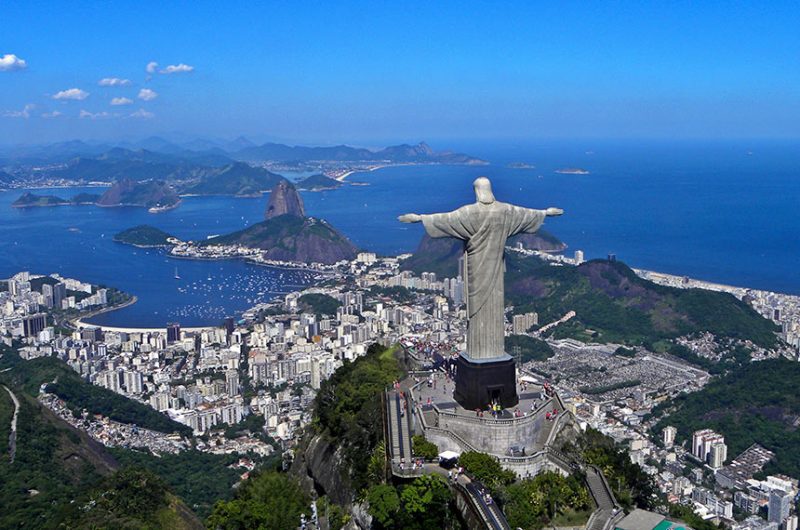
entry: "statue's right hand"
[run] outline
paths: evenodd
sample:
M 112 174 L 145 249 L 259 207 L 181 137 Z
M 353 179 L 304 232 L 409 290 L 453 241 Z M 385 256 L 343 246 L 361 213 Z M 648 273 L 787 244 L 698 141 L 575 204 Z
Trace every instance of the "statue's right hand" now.
M 411 213 L 409 214 L 400 215 L 398 218 L 399 221 L 405 223 L 416 223 L 422 220 L 421 216 L 418 214 Z

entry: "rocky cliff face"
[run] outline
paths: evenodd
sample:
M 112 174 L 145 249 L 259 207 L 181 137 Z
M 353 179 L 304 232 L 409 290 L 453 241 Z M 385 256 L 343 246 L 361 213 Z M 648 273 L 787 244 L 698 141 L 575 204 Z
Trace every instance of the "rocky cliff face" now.
M 539 230 L 538 232 L 530 234 L 525 233 L 514 236 L 508 240 L 507 245 L 514 247 L 520 242 L 524 248 L 530 250 L 537 250 L 547 252 L 560 252 L 567 249 L 567 245 L 551 234 L 543 230 Z
M 233 233 L 213 238 L 201 243 L 203 245 L 237 245 L 265 250 L 264 257 L 274 260 L 308 263 L 319 263 L 332 264 L 342 260 L 353 260 L 358 251 L 354 244 L 324 220 L 306 217 L 302 201 L 294 186 L 284 179 L 273 188 L 265 214 L 266 220 Z
M 352 489 L 341 449 L 336 447 L 325 441 L 323 436 L 318 435 L 313 437 L 304 449 L 296 452 L 297 456 L 292 466 L 292 471 L 301 481 L 309 491 L 315 491 L 322 495 L 326 495 L 335 503 L 344 506 L 350 505 L 356 496 Z
M 286 214 L 301 217 L 305 217 L 305 212 L 302 200 L 295 187 L 286 180 L 282 180 L 272 189 L 267 207 L 265 213 L 265 219 L 269 220 Z
M 289 233 L 277 238 L 277 244 L 268 248 L 265 254 L 268 259 L 309 263 L 313 262 L 331 264 L 343 260 L 351 260 L 355 258 L 358 251 L 354 244 L 325 221 L 312 218 L 303 218 L 302 227 L 295 233 Z

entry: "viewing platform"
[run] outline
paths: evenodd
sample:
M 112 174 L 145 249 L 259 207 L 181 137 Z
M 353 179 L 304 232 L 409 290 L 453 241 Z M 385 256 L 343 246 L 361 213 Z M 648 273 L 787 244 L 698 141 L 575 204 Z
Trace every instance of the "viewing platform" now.
M 513 408 L 496 411 L 494 415 L 489 411 L 466 410 L 453 399 L 454 382 L 444 372 L 434 371 L 417 375 L 404 381 L 403 385 L 410 385 L 408 394 L 413 405 L 414 430 L 439 446 L 440 450 L 449 450 L 458 452 L 475 451 L 491 454 L 497 458 L 503 466 L 514 471 L 523 477 L 534 476 L 546 468 L 567 475 L 572 467 L 568 460 L 560 457 L 552 448 L 553 441 L 563 429 L 577 429 L 572 417 L 557 394 L 536 384 L 518 384 L 519 405 Z

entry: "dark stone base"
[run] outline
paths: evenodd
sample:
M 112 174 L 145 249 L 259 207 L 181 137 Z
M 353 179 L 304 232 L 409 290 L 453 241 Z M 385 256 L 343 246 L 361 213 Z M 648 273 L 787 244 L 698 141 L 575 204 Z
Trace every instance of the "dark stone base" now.
M 457 361 L 456 383 L 454 397 L 459 404 L 467 410 L 486 409 L 492 401 L 497 401 L 504 408 L 510 408 L 516 406 L 519 401 L 516 389 L 516 381 L 515 362 L 513 358 L 507 355 L 497 360 L 487 361 L 474 361 L 462 354 Z

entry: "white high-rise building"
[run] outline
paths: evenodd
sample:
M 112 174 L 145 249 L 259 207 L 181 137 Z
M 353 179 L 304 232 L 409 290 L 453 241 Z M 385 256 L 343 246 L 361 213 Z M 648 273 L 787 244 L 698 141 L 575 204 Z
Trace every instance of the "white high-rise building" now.
M 363 252 L 358 254 L 356 260 L 357 262 L 367 264 L 367 265 L 375 263 L 377 259 L 376 253 Z
M 530 313 L 514 315 L 512 322 L 512 332 L 515 334 L 524 334 L 533 326 L 538 324 L 538 314 L 534 312 L 530 312 Z
M 711 453 L 712 446 L 716 443 L 724 444 L 724 437 L 721 435 L 709 429 L 702 429 L 704 430 L 695 431 L 693 435 L 692 448 L 692 454 L 698 459 L 708 464 Z
M 141 394 L 143 391 L 143 378 L 142 373 L 135 371 L 125 371 L 123 374 L 123 378 L 125 387 L 128 394 Z
M 157 392 L 150 396 L 149 402 L 152 407 L 160 412 L 168 409 L 170 405 L 170 395 L 165 392 Z
M 666 426 L 662 432 L 664 446 L 668 448 L 673 446 L 676 437 L 677 429 L 673 426 Z
M 715 469 L 719 469 L 723 467 L 724 463 L 727 458 L 727 447 L 725 443 L 717 442 L 712 444 L 709 456 L 709 464 L 711 468 Z
M 238 395 L 239 391 L 239 378 L 238 371 L 232 369 L 226 371 L 226 390 L 227 394 L 231 396 Z
M 584 256 L 584 252 L 581 250 L 576 250 L 574 254 L 574 260 L 576 265 L 580 265 L 581 264 L 585 261 Z
M 780 524 L 789 517 L 793 496 L 791 494 L 781 490 L 772 490 L 769 495 L 768 514 L 768 521 L 774 523 Z

